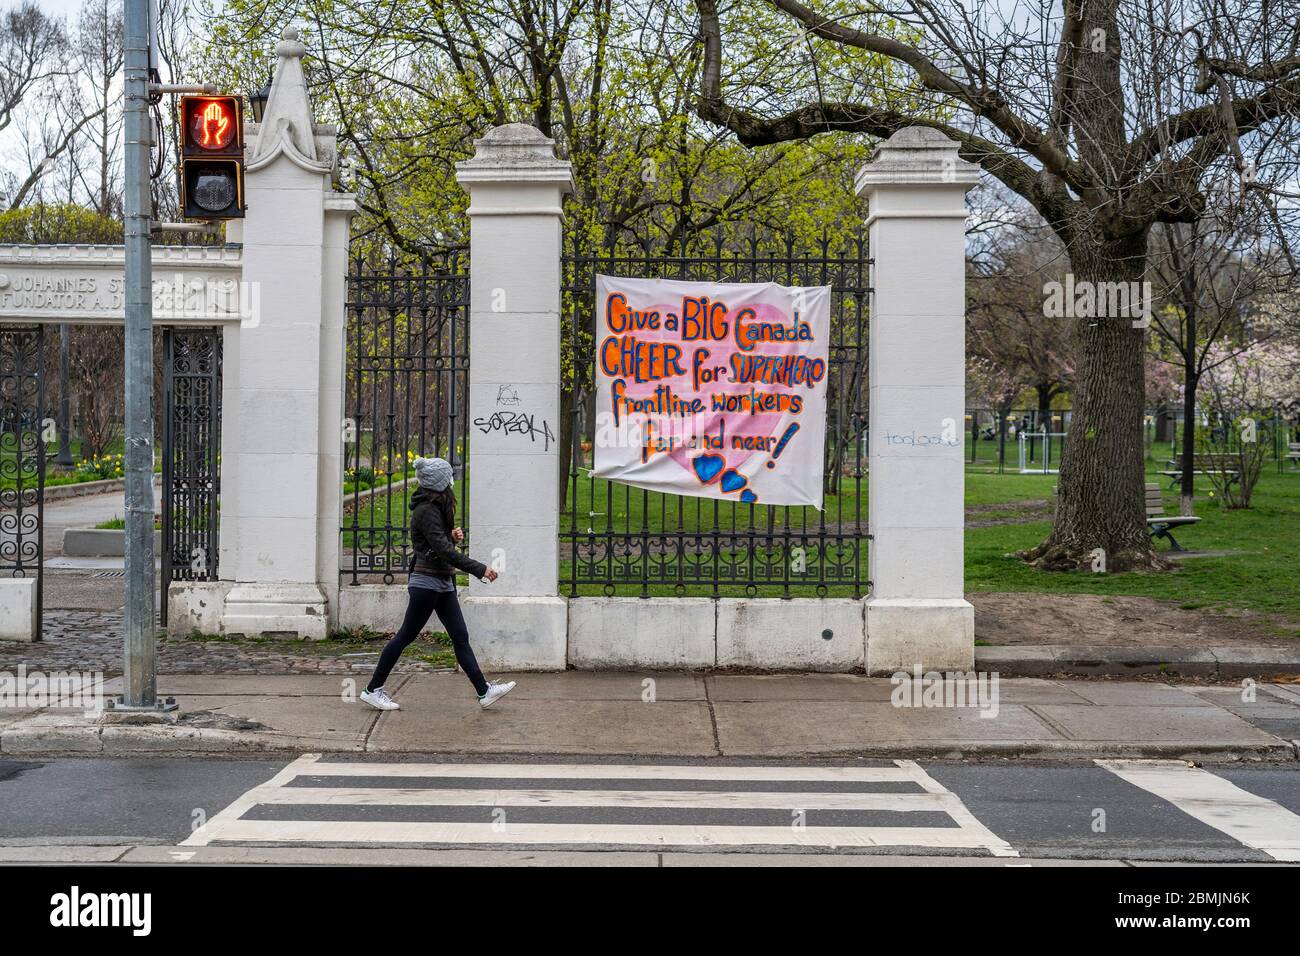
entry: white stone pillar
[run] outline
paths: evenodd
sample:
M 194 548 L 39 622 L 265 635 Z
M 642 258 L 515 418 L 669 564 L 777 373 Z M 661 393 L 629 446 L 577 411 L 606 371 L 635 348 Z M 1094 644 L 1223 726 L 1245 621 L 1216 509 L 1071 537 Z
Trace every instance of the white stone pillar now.
M 337 612 L 339 509 L 342 475 L 341 439 L 345 315 L 344 296 L 348 218 L 355 207 L 353 198 L 332 189 L 336 157 L 334 128 L 315 124 L 300 62 L 305 50 L 295 29 L 287 29 L 277 49 L 279 61 L 261 125 L 249 125 L 246 177 L 247 214 L 239 231 L 243 245 L 243 279 L 257 290 L 258 311 L 225 337 L 219 570 L 225 590 L 219 630 L 228 634 L 326 637 Z
M 978 181 L 978 168 L 957 156 L 957 143 L 929 128 L 911 127 L 900 131 L 878 147 L 872 161 L 857 175 L 857 192 L 866 195 L 874 296 L 870 315 L 869 506 L 871 594 L 866 604 L 867 673 L 974 667 L 974 608 L 963 597 L 964 569 L 965 242 L 965 192 Z
M 495 583 L 471 581 L 465 610 L 475 650 L 490 665 L 524 668 L 564 668 L 566 657 L 566 602 L 558 596 L 558 515 L 560 406 L 560 268 L 563 195 L 572 189 L 571 164 L 556 158 L 552 141 L 526 123 L 495 127 L 476 143 L 475 157 L 457 165 L 457 180 L 469 193 L 470 253 L 469 535 L 470 555 L 501 570 Z

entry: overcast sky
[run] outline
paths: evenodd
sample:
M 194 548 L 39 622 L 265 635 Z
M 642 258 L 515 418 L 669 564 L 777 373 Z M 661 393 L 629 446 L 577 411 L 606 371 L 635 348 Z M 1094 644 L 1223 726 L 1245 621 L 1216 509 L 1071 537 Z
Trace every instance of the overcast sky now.
M 80 8 L 82 0 L 37 0 L 37 5 L 44 11 L 52 15 L 63 18 L 70 18 Z M 4 3 L 5 8 L 18 5 L 12 1 Z

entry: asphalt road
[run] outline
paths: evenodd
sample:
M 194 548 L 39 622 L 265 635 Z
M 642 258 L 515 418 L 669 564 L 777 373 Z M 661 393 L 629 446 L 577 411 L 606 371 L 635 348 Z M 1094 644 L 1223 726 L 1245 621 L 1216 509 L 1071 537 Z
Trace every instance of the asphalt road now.
M 0 860 L 21 861 L 60 851 L 64 860 L 245 860 L 274 863 L 278 851 L 297 861 L 342 862 L 383 848 L 393 861 L 420 862 L 417 851 L 508 856 L 527 850 L 593 863 L 708 856 L 815 854 L 819 861 L 863 862 L 863 853 L 951 862 L 1094 861 L 1285 862 L 1300 860 L 1300 764 L 1191 767 L 1172 760 L 1057 765 L 920 761 L 607 761 L 418 759 L 319 759 L 309 756 L 293 760 L 179 759 L 0 759 Z M 260 856 L 234 856 L 248 847 L 263 848 Z

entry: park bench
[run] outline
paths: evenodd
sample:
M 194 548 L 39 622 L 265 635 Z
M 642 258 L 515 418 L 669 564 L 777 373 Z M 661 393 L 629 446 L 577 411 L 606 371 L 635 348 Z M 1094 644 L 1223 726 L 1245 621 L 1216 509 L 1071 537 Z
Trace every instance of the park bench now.
M 1197 523 L 1201 518 L 1194 516 L 1166 515 L 1161 491 L 1158 483 L 1146 483 L 1145 491 L 1147 522 L 1152 539 L 1167 538 L 1171 544 L 1171 551 L 1185 551 L 1178 543 L 1171 532 L 1171 528 Z
M 1227 483 L 1230 485 L 1239 479 L 1239 469 L 1235 467 L 1236 460 L 1234 455 L 1220 453 L 1207 453 L 1203 454 L 1195 454 L 1193 458 L 1193 475 L 1206 475 L 1215 474 L 1227 476 Z M 1176 486 L 1182 478 L 1181 460 L 1170 459 L 1168 461 L 1169 469 L 1159 472 L 1170 479 L 1170 488 Z
M 1288 446 L 1288 451 L 1286 457 L 1291 464 L 1293 470 L 1300 466 L 1300 442 L 1291 442 Z

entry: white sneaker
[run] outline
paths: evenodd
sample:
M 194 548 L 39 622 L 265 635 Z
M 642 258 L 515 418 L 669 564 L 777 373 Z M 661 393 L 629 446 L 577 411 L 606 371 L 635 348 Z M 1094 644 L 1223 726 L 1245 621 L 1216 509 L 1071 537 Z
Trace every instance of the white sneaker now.
M 516 687 L 516 682 L 511 681 L 503 683 L 489 682 L 487 692 L 479 697 L 479 701 L 482 708 L 487 709 L 511 691 Z
M 400 705 L 389 696 L 383 687 L 372 691 L 365 689 L 359 697 L 362 701 L 377 709 L 386 711 L 393 710 L 400 710 Z

